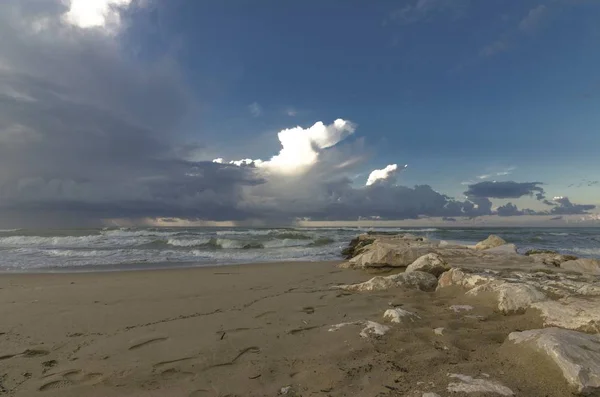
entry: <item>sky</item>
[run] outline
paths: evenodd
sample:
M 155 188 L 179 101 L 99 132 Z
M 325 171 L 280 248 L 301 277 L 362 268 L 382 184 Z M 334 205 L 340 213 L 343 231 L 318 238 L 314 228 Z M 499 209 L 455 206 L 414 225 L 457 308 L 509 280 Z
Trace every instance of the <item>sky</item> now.
M 120 220 L 136 224 L 208 222 L 283 224 L 305 221 L 383 221 L 434 218 L 450 225 L 460 219 L 502 218 L 502 222 L 518 225 L 538 219 L 600 220 L 600 155 L 600 0 L 501 1 L 449 0 L 362 1 L 190 0 L 4 0 L 0 5 L 0 156 L 0 227 L 67 226 L 101 225 Z

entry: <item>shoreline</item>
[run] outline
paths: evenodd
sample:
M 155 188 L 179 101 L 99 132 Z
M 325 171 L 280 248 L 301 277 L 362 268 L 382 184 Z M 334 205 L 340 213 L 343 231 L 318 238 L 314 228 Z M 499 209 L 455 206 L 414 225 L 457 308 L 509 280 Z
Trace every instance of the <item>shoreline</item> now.
M 126 397 L 322 396 L 439 397 L 471 395 L 464 390 L 476 391 L 475 397 L 501 395 L 563 397 L 574 391 L 552 359 L 509 341 L 511 336 L 547 329 L 546 320 L 527 298 L 537 287 L 554 297 L 566 287 L 579 291 L 583 285 L 591 295 L 600 289 L 600 280 L 560 273 L 500 246 L 500 251 L 480 251 L 461 246 L 436 244 L 410 236 L 377 236 L 381 241 L 367 246 L 367 253 L 377 253 L 380 248 L 398 250 L 383 269 L 379 260 L 372 263 L 377 268 L 345 269 L 341 266 L 362 261 L 293 262 L 279 262 L 125 271 L 0 274 L 0 391 L 12 397 Z M 440 263 L 444 274 L 426 264 L 431 274 L 416 270 L 411 280 L 406 266 L 394 262 L 407 250 L 435 250 L 447 256 L 452 265 Z M 508 286 L 515 299 L 502 303 L 494 289 Z M 590 355 L 596 346 L 580 339 Z M 569 331 L 592 339 L 593 334 Z

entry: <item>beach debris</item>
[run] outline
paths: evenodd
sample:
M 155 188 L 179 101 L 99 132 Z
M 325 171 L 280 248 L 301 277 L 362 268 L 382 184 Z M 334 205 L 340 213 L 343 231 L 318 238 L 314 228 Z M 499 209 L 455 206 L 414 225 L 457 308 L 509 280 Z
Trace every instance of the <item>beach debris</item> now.
M 492 248 L 501 246 L 507 244 L 507 242 L 503 239 L 496 235 L 490 235 L 488 238 L 480 242 L 475 245 L 475 249 L 480 250 L 484 250 Z
M 600 391 L 600 335 L 591 335 L 581 332 L 556 328 L 547 328 L 510 333 L 507 340 L 518 345 L 526 346 L 541 354 L 546 356 L 554 362 L 560 369 L 565 379 L 575 390 L 580 395 L 598 395 Z
M 389 319 L 390 322 L 397 323 L 401 323 L 403 317 L 408 317 L 413 323 L 416 318 L 421 318 L 416 314 L 400 308 L 395 308 L 393 309 L 389 309 L 385 311 L 384 316 L 383 314 L 384 319 Z
M 439 277 L 441 274 L 450 269 L 450 267 L 444 259 L 439 255 L 435 253 L 430 253 L 420 257 L 407 267 L 406 271 L 404 272 L 408 273 L 416 271 L 420 271 L 434 275 L 435 277 Z
M 466 311 L 470 311 L 474 309 L 474 307 L 469 305 L 452 305 L 448 308 L 451 310 L 455 312 L 456 313 L 458 313 Z
M 477 378 L 461 374 L 448 374 L 450 378 L 458 379 L 461 382 L 452 382 L 448 385 L 447 390 L 456 393 L 493 393 L 505 396 L 514 396 L 514 391 L 498 382 L 490 380 Z

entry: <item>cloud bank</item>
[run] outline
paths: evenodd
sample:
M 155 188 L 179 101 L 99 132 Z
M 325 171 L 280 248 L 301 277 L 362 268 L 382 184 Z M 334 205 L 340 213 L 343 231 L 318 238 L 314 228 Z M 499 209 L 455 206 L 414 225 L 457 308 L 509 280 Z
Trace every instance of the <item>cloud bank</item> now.
M 0 98 L 0 225 L 23 227 L 33 226 L 98 225 L 115 218 L 141 221 L 150 218 L 226 221 L 261 220 L 265 222 L 292 222 L 299 217 L 317 220 L 396 219 L 415 219 L 422 216 L 444 217 L 449 221 L 455 217 L 493 214 L 491 198 L 515 198 L 533 195 L 543 198 L 545 193 L 539 182 L 483 182 L 468 186 L 467 200 L 458 200 L 438 192 L 428 185 L 409 187 L 398 185 L 395 178 L 400 169 L 394 164 L 371 172 L 368 179 L 356 183 L 352 178 L 368 159 L 369 149 L 363 138 L 354 136 L 358 126 L 349 120 L 341 119 L 281 130 L 277 135 L 281 148 L 268 159 L 255 159 L 250 152 L 247 159 L 203 161 L 189 161 L 190 155 L 202 143 L 185 141 L 179 134 L 179 124 L 196 105 L 195 99 L 187 90 L 175 61 L 166 56 L 151 61 L 135 59 L 119 40 L 127 27 L 121 12 L 141 3 L 123 0 L 75 1 L 68 3 L 58 0 L 8 0 L 0 4 Z M 553 201 L 549 214 L 587 213 L 594 206 L 574 204 L 564 197 Z M 497 212 L 520 214 L 516 207 L 507 207 Z

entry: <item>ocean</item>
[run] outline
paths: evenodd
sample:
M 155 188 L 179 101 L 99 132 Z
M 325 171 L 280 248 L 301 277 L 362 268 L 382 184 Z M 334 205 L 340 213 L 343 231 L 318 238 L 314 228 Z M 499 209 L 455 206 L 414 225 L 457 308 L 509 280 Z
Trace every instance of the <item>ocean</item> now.
M 341 259 L 340 252 L 353 237 L 368 231 L 410 233 L 434 239 L 458 241 L 471 244 L 484 239 L 491 234 L 497 234 L 509 242 L 516 244 L 520 252 L 535 248 L 550 249 L 583 257 L 600 257 L 600 228 L 270 228 L 107 228 L 103 229 L 69 230 L 32 230 L 24 229 L 0 230 L 0 271 L 17 272 L 92 271 L 107 270 L 126 270 L 284 261 L 320 261 Z

